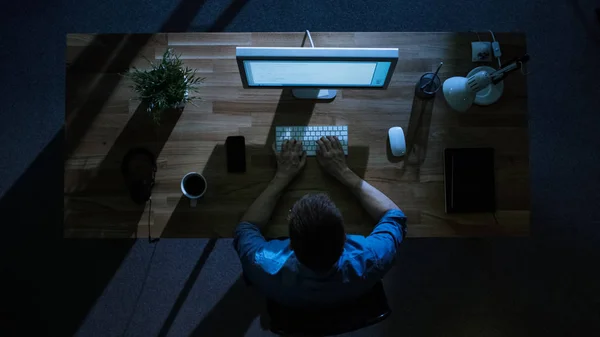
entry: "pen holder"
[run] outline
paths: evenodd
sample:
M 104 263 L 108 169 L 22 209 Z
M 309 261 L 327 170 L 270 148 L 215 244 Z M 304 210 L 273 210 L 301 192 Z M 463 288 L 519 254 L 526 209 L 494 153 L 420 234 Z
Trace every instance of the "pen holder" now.
M 441 85 L 441 81 L 438 75 L 430 72 L 422 75 L 417 83 L 415 87 L 415 93 L 419 98 L 427 99 L 435 97 L 436 92 L 440 89 Z

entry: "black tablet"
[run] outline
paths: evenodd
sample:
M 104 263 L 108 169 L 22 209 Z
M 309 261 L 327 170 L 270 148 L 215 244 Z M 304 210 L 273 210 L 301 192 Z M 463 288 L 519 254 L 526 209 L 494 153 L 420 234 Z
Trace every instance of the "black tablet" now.
M 494 148 L 457 148 L 455 149 L 445 149 L 444 154 L 444 168 L 446 213 L 454 213 L 495 212 L 496 208 L 494 168 Z

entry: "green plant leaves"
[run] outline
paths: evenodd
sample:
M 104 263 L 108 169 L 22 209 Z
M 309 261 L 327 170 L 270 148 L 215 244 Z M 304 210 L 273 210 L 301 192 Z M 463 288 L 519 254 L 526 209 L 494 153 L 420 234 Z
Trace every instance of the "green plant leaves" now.
M 196 77 L 196 71 L 184 65 L 179 55 L 175 54 L 172 48 L 168 48 L 164 53 L 162 59 L 156 63 L 148 60 L 151 66 L 151 70 L 141 70 L 134 67 L 124 75 L 132 79 L 133 84 L 132 87 L 140 100 L 145 100 L 148 104 L 148 111 L 156 123 L 160 123 L 160 116 L 163 111 L 194 99 L 199 99 L 199 97 L 192 97 L 187 94 L 191 92 L 198 92 L 196 85 L 204 81 L 205 78 Z

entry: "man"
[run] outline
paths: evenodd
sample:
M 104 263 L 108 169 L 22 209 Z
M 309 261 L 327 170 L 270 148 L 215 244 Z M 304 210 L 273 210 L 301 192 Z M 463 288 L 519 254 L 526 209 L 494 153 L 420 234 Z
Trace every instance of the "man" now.
M 241 260 L 245 277 L 254 286 L 267 297 L 282 304 L 295 307 L 331 304 L 357 297 L 371 289 L 393 265 L 398 247 L 406 233 L 406 217 L 396 204 L 381 192 L 360 178 L 347 167 L 341 143 L 337 138 L 327 136 L 317 141 L 318 146 L 317 159 L 322 168 L 350 189 L 377 223 L 370 236 L 346 235 L 341 213 L 325 194 L 307 195 L 295 203 L 289 213 L 289 239 L 267 241 L 261 234 L 279 198 L 287 186 L 305 165 L 306 155 L 301 143 L 294 140 L 285 141 L 277 158 L 277 171 L 272 181 L 243 216 L 234 234 L 234 246 Z

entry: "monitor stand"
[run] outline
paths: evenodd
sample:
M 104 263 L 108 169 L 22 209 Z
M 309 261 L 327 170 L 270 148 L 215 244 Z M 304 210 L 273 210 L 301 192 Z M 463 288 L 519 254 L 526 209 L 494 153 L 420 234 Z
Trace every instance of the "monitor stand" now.
M 331 100 L 335 98 L 337 92 L 336 90 L 326 89 L 302 88 L 298 88 L 296 89 L 292 89 L 292 95 L 297 99 L 323 100 Z M 305 34 L 301 45 L 303 48 L 308 37 L 312 48 L 314 48 L 314 44 L 311 36 L 309 31 L 305 29 Z
M 327 89 L 315 89 L 301 88 L 299 89 L 292 89 L 292 94 L 295 98 L 300 99 L 323 100 L 330 100 L 336 97 L 337 90 Z

